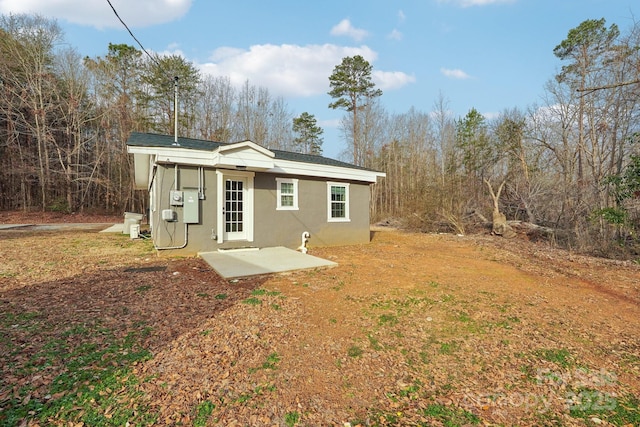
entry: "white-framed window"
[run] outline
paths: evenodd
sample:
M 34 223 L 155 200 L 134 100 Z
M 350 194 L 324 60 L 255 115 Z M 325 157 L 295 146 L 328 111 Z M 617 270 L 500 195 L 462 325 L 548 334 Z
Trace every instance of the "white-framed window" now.
M 298 179 L 282 178 L 276 178 L 277 190 L 277 210 L 298 210 Z
M 328 210 L 328 222 L 350 222 L 349 211 L 349 183 L 343 183 L 327 182 Z

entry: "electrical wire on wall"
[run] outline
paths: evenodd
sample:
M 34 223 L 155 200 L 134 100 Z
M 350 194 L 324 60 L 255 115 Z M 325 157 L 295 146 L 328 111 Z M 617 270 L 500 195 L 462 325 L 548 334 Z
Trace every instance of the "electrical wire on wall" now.
M 174 247 L 174 240 L 176 232 L 176 221 L 168 221 L 164 221 L 164 228 L 166 233 L 169 237 L 169 242 L 168 247 Z M 163 190 L 164 179 L 167 169 L 163 169 L 162 178 L 160 181 L 159 196 L 158 204 L 160 207 L 164 205 L 162 203 L 163 199 L 162 198 L 165 193 L 164 188 Z M 177 182 L 174 174 L 174 179 L 169 188 L 176 188 Z M 171 231 L 170 228 L 170 224 L 173 226 Z M 169 201 L 169 206 L 171 210 L 170 200 Z M 157 241 L 157 235 L 154 241 Z M 165 194 L 169 194 L 168 190 Z
M 171 220 L 163 220 L 164 224 L 164 229 L 168 237 L 169 235 L 169 244 L 165 246 L 160 246 L 157 244 L 158 238 L 159 227 L 155 227 L 157 231 L 153 237 L 154 245 L 154 249 L 159 250 L 182 249 L 186 247 L 188 243 L 188 234 L 189 224 L 183 221 L 184 223 L 184 242 L 181 244 L 175 242 L 175 238 L 177 231 L 177 221 L 175 217 Z M 162 195 L 165 194 L 172 194 L 168 191 L 164 192 L 164 179 L 168 168 L 163 168 L 163 172 L 157 174 L 157 182 L 159 182 L 159 187 L 158 192 L 160 195 L 158 199 L 158 206 L 162 207 L 163 200 Z M 171 183 L 170 187 L 174 189 L 178 188 L 178 164 L 174 165 L 175 170 L 173 182 Z M 169 208 L 173 211 L 171 200 L 168 201 Z

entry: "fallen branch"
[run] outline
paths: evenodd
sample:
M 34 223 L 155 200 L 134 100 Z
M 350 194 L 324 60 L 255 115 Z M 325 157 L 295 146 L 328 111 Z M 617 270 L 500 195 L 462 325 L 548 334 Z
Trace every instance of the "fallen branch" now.
M 542 226 L 532 223 L 523 221 L 515 220 L 511 220 L 507 222 L 511 227 L 519 231 L 524 232 L 528 234 L 539 234 L 550 237 L 554 235 L 556 230 L 549 227 Z

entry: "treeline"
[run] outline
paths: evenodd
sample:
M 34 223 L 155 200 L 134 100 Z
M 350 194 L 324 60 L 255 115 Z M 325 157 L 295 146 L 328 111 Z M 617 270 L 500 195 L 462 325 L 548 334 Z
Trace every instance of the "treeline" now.
M 411 108 L 404 114 L 389 114 L 384 107 L 384 96 L 376 90 L 341 121 L 348 160 L 385 172 L 388 177 L 373 188 L 372 214 L 374 220 L 393 219 L 421 230 L 466 233 L 490 223 L 493 204 L 490 194 L 503 184 L 499 206 L 509 220 L 517 220 L 555 230 L 546 237 L 574 249 L 605 252 L 621 249 L 633 253 L 640 227 L 640 103 L 640 25 L 634 24 L 624 32 L 602 20 L 587 20 L 574 29 L 549 52 L 564 64 L 542 89 L 544 102 L 524 109 L 507 109 L 496 118 L 486 118 L 473 108 L 463 117 L 453 117 L 444 96 L 434 101 L 432 111 L 424 112 Z M 174 134 L 173 107 L 174 76 L 179 76 L 179 135 L 221 141 L 251 140 L 269 148 L 319 152 L 317 126 L 306 112 L 296 124 L 312 131 L 313 145 L 292 130 L 294 116 L 283 99 L 247 82 L 239 89 L 233 87 L 228 79 L 205 76 L 181 56 L 149 56 L 129 45 L 109 45 L 105 57 L 83 58 L 72 48 L 63 48 L 63 35 L 56 22 L 35 15 L 0 16 L 0 209 L 122 212 L 143 210 L 147 195 L 132 189 L 132 162 L 124 144 L 131 130 Z
M 179 136 L 220 141 L 237 141 L 249 139 L 270 148 L 295 150 L 299 148 L 292 130 L 293 115 L 282 98 L 273 97 L 267 89 L 252 86 L 248 81 L 239 89 L 232 87 L 229 79 L 201 75 L 194 65 L 178 55 L 149 57 L 129 45 L 109 45 L 105 57 L 83 58 L 72 48 L 66 48 L 61 30 L 55 21 L 32 15 L 0 16 L 0 195 L 0 210 L 39 210 L 122 212 L 126 210 L 142 211 L 146 196 L 132 187 L 132 158 L 127 154 L 125 143 L 131 131 L 174 134 L 174 77 L 178 77 L 179 104 L 178 129 Z
M 639 256 L 638 234 L 640 229 L 640 26 L 635 24 L 623 34 L 615 24 L 608 26 L 603 19 L 585 21 L 575 28 L 551 51 L 563 64 L 557 75 L 551 76 L 543 91 L 543 102 L 525 110 L 509 109 L 488 120 L 473 108 L 462 118 L 451 117 L 445 97 L 435 101 L 432 111 L 426 113 L 411 109 L 405 114 L 387 114 L 379 98 L 374 99 L 359 111 L 359 126 L 353 126 L 349 115 L 344 118 L 343 129 L 348 138 L 359 142 L 358 149 L 365 165 L 385 171 L 388 177 L 375 188 L 375 212 L 377 218 L 401 218 L 405 224 L 424 230 L 464 233 L 486 226 L 492 221 L 493 202 L 491 196 L 504 183 L 499 202 L 500 209 L 510 221 L 522 221 L 525 229 L 572 249 L 610 256 Z M 354 140 L 353 129 L 358 129 L 360 134 Z

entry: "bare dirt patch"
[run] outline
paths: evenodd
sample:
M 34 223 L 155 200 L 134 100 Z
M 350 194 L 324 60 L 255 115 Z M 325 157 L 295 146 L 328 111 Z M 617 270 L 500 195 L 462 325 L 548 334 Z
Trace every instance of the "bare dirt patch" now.
M 638 326 L 640 311 L 640 269 L 634 264 L 577 256 L 540 245 L 489 238 L 376 231 L 370 245 L 311 249 L 309 253 L 338 262 L 335 268 L 225 281 L 198 258 L 157 258 L 149 244 L 123 236 L 88 233 L 0 233 L 0 301 L 3 317 L 31 314 L 48 326 L 33 339 L 35 332 L 4 322 L 0 354 L 4 354 L 0 406 L 27 383 L 35 383 L 29 399 L 43 399 L 57 372 L 65 371 L 65 365 L 48 367 L 46 377 L 15 373 L 53 337 L 73 326 L 95 321 L 120 335 L 145 328 L 149 331 L 139 344 L 150 350 L 153 358 L 132 366 L 145 400 L 158 425 L 405 425 L 470 425 L 476 424 L 529 425 L 633 425 L 639 404 L 631 397 L 640 395 L 640 350 Z

